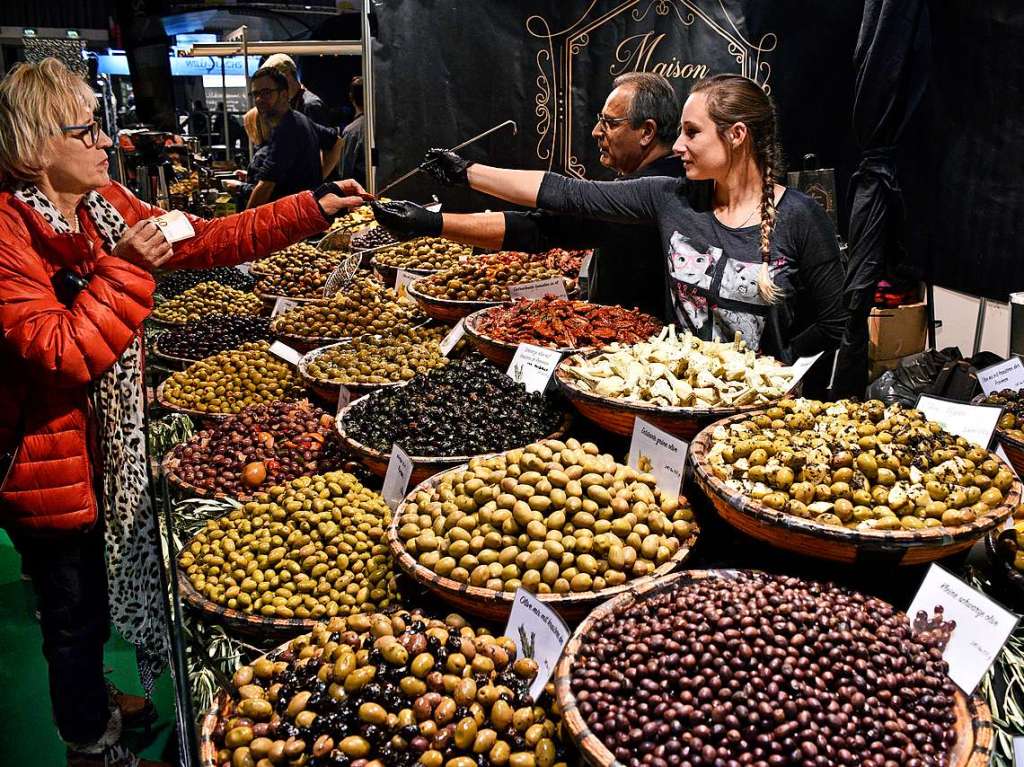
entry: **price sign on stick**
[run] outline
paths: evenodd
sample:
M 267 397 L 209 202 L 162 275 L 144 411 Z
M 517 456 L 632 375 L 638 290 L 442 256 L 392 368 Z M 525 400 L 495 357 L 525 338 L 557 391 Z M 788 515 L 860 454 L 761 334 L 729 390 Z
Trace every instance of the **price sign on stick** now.
M 629 451 L 628 465 L 637 470 L 653 474 L 659 489 L 669 496 L 677 496 L 681 491 L 683 480 L 683 474 L 688 448 L 687 442 L 657 428 L 640 418 L 636 418 Z
M 271 316 L 275 317 L 282 313 L 298 306 L 299 302 L 284 298 L 278 298 L 274 305 Z
M 293 365 L 297 366 L 302 358 L 302 353 L 280 341 L 275 341 L 270 347 L 269 352 Z
M 972 588 L 938 565 L 932 564 L 907 613 L 913 633 L 929 632 L 939 639 L 943 652 L 943 659 L 949 664 L 949 676 L 967 695 L 971 694 L 1001 650 L 1019 618 L 980 592 Z
M 509 285 L 508 290 L 513 301 L 525 299 L 533 300 L 542 298 L 549 294 L 559 298 L 567 298 L 564 279 L 560 276 L 536 281 Z
M 990 442 L 1002 411 L 1001 407 L 982 405 L 972 405 L 928 395 L 921 395 L 915 407 L 929 420 L 937 422 L 945 431 L 986 448 Z
M 531 658 L 538 663 L 538 673 L 528 692 L 536 701 L 553 672 L 564 647 L 568 642 L 571 632 L 558 614 L 534 595 L 520 587 L 516 592 L 512 608 L 504 634 L 515 641 L 521 657 Z
M 396 277 L 394 289 L 399 298 L 407 294 L 408 285 L 419 278 L 417 275 L 404 269 L 399 268 L 396 273 Z
M 337 414 L 336 419 L 340 420 L 341 411 L 350 404 L 352 397 L 351 391 L 342 384 L 339 389 L 338 403 L 336 412 Z
M 1024 365 L 1018 357 L 1014 356 L 1005 361 L 978 371 L 977 376 L 980 385 L 985 395 L 1005 389 L 1019 390 L 1024 388 Z
M 383 485 L 382 494 L 386 502 L 392 510 L 396 509 L 405 497 L 410 479 L 412 474 L 413 466 L 411 459 L 405 451 L 395 443 L 392 447 L 390 458 Z
M 465 330 L 464 319 L 460 319 L 459 321 L 440 343 L 440 348 L 443 355 L 447 357 L 451 354 L 455 347 L 465 334 Z
M 507 374 L 516 381 L 524 384 L 528 392 L 544 392 L 561 357 L 560 352 L 529 344 L 521 343 L 518 347 L 508 369 Z
M 793 374 L 793 378 L 790 386 L 790 390 L 796 387 L 802 379 L 824 352 L 820 352 L 812 356 L 798 358 L 791 366 Z
M 248 277 L 251 273 L 251 269 L 252 263 L 245 263 L 236 265 L 236 269 Z

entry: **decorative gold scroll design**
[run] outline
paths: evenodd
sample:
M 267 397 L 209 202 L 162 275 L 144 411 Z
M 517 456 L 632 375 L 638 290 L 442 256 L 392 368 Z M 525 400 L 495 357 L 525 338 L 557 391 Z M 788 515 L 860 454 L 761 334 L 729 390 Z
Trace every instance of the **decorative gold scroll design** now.
M 536 151 L 538 158 L 547 161 L 548 170 L 553 169 L 557 158 L 565 172 L 578 177 L 585 177 L 585 170 L 572 149 L 573 104 L 572 99 L 573 59 L 589 44 L 591 32 L 628 10 L 635 22 L 643 21 L 652 10 L 659 16 L 674 14 L 682 26 L 689 26 L 700 20 L 725 41 L 728 53 L 739 63 L 740 73 L 758 82 L 766 93 L 770 93 L 771 65 L 761 57 L 777 49 L 778 37 L 774 32 L 765 33 L 756 44 L 741 33 L 735 21 L 725 8 L 723 0 L 716 1 L 724 21 L 717 19 L 700 6 L 701 0 L 650 0 L 644 9 L 640 7 L 642 0 L 628 0 L 593 18 L 589 18 L 598 2 L 592 0 L 583 14 L 565 29 L 553 32 L 546 19 L 539 15 L 530 16 L 526 21 L 527 32 L 545 43 L 536 56 L 538 71 L 535 110 L 538 141 Z M 651 44 L 648 38 L 637 45 Z M 662 38 L 654 37 L 653 46 Z

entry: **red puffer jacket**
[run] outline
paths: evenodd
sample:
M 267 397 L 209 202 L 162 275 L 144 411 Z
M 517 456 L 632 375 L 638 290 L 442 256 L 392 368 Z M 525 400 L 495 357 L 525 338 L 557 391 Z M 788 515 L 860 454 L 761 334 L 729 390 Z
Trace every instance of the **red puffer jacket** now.
M 7 451 L 15 443 L 20 414 L 24 416 L 24 439 L 0 499 L 0 526 L 41 532 L 86 529 L 96 520 L 93 455 L 89 448 L 93 426 L 90 415 L 89 385 L 107 371 L 129 346 L 151 310 L 154 281 L 148 272 L 112 255 L 83 208 L 79 206 L 80 234 L 56 234 L 40 214 L 7 192 L 0 193 L 0 372 L 0 451 Z M 169 268 L 203 268 L 240 263 L 261 257 L 322 230 L 328 226 L 311 192 L 304 192 L 234 216 L 210 221 L 190 217 L 197 235 L 175 245 Z M 128 225 L 163 212 L 143 202 L 116 183 L 98 191 L 123 215 Z M 57 299 L 51 280 L 55 273 L 66 267 L 92 278 L 69 309 Z

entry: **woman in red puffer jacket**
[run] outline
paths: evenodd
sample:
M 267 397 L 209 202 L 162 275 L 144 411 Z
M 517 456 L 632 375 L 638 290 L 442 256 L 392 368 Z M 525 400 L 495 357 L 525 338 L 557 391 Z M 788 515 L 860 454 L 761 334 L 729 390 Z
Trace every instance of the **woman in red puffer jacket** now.
M 157 535 L 145 477 L 145 439 L 141 429 L 141 328 L 153 305 L 155 268 L 197 268 L 241 263 L 263 256 L 325 229 L 333 216 L 362 202 L 360 185 L 350 181 L 295 195 L 244 213 L 214 221 L 189 217 L 195 235 L 172 246 L 152 218 L 163 213 L 109 180 L 106 150 L 112 145 L 93 118 L 95 99 L 86 83 L 52 58 L 36 64 L 18 66 L 0 84 L 0 330 L 0 454 L 13 455 L 0 494 L 0 524 L 8 530 L 37 591 L 56 725 L 68 747 L 68 765 L 134 765 L 139 761 L 119 745 L 120 730 L 150 712 L 144 700 L 108 688 L 103 677 L 102 649 L 109 632 L 109 583 L 119 630 L 138 645 L 141 669 L 157 672 L 167 655 L 159 592 Z

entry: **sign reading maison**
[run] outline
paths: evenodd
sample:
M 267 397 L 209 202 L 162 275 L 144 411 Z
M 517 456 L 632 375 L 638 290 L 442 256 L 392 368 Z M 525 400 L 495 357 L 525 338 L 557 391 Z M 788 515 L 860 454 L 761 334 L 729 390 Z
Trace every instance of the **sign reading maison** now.
M 624 38 L 615 48 L 616 64 L 609 66 L 609 73 L 614 76 L 634 71 L 654 73 L 670 79 L 687 79 L 698 80 L 706 77 L 712 72 L 707 64 L 685 63 L 675 56 L 667 60 L 657 60 L 656 55 L 658 46 L 667 37 L 667 33 L 646 32 Z

